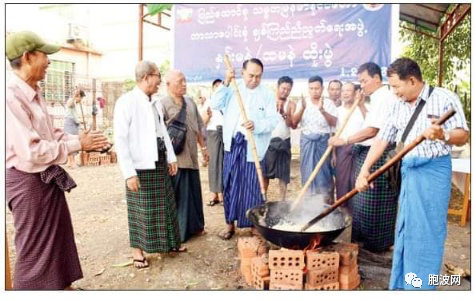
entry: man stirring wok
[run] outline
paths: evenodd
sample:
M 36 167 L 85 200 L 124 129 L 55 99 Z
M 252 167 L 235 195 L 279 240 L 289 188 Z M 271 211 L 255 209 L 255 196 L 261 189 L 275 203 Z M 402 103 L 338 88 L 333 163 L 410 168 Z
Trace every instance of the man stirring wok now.
M 426 139 L 403 158 L 401 171 L 402 179 L 395 239 L 392 270 L 389 289 L 414 289 L 413 285 L 405 284 L 405 274 L 414 273 L 423 280 L 422 288 L 430 290 L 436 286 L 429 286 L 429 275 L 439 275 L 444 251 L 444 245 L 447 232 L 447 213 L 451 190 L 451 177 L 452 171 L 450 154 L 452 145 L 463 145 L 468 139 L 468 129 L 461 104 L 457 95 L 445 89 L 437 87 L 430 93 L 431 87 L 423 81 L 420 69 L 417 63 L 407 58 L 399 58 L 391 64 L 387 72 L 389 83 L 394 92 L 401 100 L 392 106 L 390 118 L 371 147 L 356 182 L 356 188 L 361 192 L 369 187 L 368 180 L 371 166 L 380 158 L 389 142 L 400 141 L 404 130 L 419 103 L 425 101 L 422 111 L 418 116 L 406 140 L 410 142 L 423 133 Z M 453 107 L 457 114 L 441 126 L 435 125 L 433 121 Z

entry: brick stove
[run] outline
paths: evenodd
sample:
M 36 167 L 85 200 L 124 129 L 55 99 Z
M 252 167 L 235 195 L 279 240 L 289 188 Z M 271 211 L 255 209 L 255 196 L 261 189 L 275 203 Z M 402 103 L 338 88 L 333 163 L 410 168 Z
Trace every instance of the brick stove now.
M 313 250 L 293 250 L 282 248 L 278 250 L 269 250 L 266 241 L 255 236 L 238 239 L 238 248 L 241 272 L 247 284 L 259 290 L 352 290 L 358 287 L 361 279 L 358 270 L 357 258 L 358 254 L 358 244 L 344 243 L 339 243 Z

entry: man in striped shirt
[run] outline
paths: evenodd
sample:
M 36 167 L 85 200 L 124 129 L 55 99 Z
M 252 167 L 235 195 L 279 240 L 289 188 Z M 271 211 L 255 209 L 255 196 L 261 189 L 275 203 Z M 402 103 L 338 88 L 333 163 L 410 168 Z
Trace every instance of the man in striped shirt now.
M 430 94 L 430 87 L 423 81 L 420 69 L 417 63 L 407 58 L 400 58 L 391 64 L 387 72 L 389 83 L 395 95 L 401 99 L 392 106 L 390 117 L 372 145 L 356 182 L 356 186 L 360 192 L 368 188 L 368 178 L 371 167 L 380 157 L 389 143 L 400 140 L 407 124 L 420 102 L 425 101 L 423 108 L 409 133 L 406 143 L 410 143 L 422 132 L 426 139 L 405 156 L 402 163 L 402 180 L 392 270 L 389 289 L 415 289 L 412 285 L 404 282 L 406 273 L 415 273 L 422 281 L 424 289 L 435 289 L 435 286 L 429 286 L 429 274 L 439 274 L 444 252 L 444 246 L 447 230 L 447 212 L 451 191 L 451 146 L 465 144 L 468 138 L 468 129 L 460 101 L 457 95 L 443 88 L 437 88 Z M 456 115 L 440 127 L 432 122 L 452 108 L 456 109 Z

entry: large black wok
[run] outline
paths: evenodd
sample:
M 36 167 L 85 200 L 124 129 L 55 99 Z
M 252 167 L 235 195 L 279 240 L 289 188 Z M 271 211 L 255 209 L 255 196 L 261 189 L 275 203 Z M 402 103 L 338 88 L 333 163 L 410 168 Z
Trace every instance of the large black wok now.
M 314 226 L 322 231 L 312 232 L 314 227 L 305 232 L 301 232 L 294 227 L 289 231 L 274 229 L 272 227 L 280 223 L 285 222 L 292 225 L 304 225 L 311 219 L 328 207 L 328 205 L 321 204 L 317 205 L 311 201 L 304 202 L 297 208 L 291 211 L 290 208 L 293 202 L 287 201 L 281 201 L 277 202 L 268 202 L 263 205 L 256 206 L 248 210 L 247 217 L 253 224 L 261 235 L 267 240 L 276 245 L 290 249 L 303 249 L 310 245 L 311 242 L 317 243 L 317 246 L 324 246 L 329 244 L 343 232 L 347 227 L 351 225 L 351 217 L 346 211 L 339 208 Z

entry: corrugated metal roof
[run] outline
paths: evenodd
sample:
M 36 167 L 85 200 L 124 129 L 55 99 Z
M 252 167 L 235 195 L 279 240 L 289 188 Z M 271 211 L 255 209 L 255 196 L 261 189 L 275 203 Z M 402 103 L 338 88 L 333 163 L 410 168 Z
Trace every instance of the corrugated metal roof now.
M 435 32 L 437 32 L 441 23 L 441 21 L 447 13 L 447 10 L 450 4 L 400 4 L 400 20 L 408 22 L 416 26 Z

